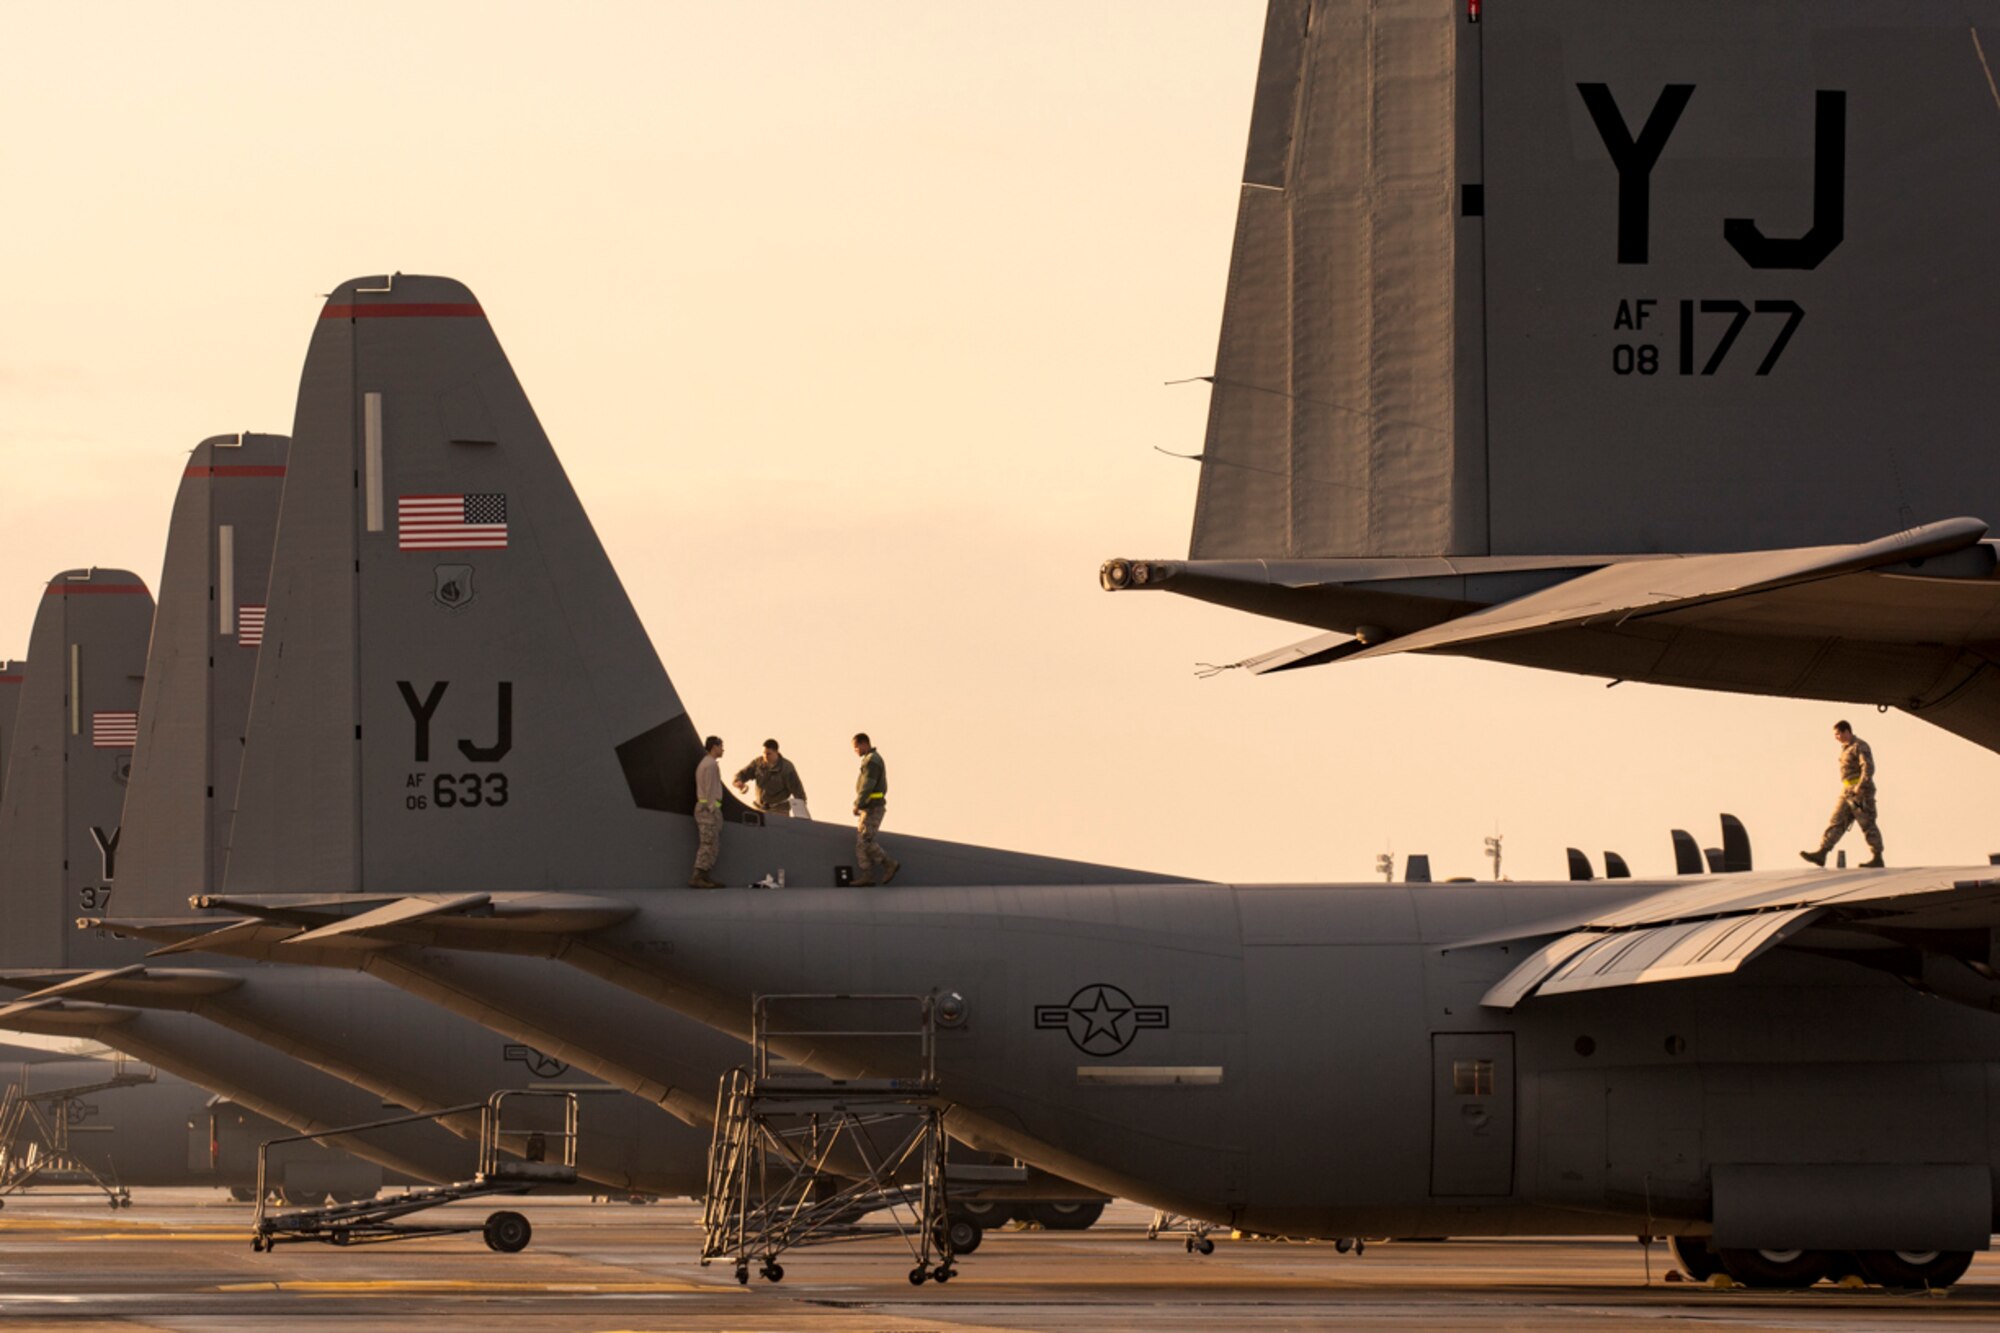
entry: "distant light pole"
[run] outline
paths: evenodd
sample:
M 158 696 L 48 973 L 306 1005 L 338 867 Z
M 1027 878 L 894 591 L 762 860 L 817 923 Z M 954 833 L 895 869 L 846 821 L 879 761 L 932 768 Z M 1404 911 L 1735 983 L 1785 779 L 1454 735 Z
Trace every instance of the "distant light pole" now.
M 1496 882 L 1501 879 L 1502 849 L 1502 834 L 1496 834 L 1484 838 L 1486 853 L 1493 863 L 1493 878 Z

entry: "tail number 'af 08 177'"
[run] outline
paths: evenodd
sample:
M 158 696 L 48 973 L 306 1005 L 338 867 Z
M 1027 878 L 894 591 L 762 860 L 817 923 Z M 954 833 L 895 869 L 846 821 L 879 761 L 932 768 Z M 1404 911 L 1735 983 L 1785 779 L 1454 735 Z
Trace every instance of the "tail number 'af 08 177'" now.
M 508 777 L 503 771 L 487 770 L 457 772 L 414 769 L 405 776 L 405 808 L 414 811 L 498 808 L 508 805 L 511 795 Z M 413 761 L 421 766 L 431 763 L 434 720 L 446 697 L 452 682 L 432 682 L 421 696 L 412 681 L 398 680 L 397 686 L 413 722 Z M 496 690 L 496 717 L 491 744 L 481 744 L 469 737 L 456 738 L 456 749 L 465 760 L 477 764 L 499 763 L 512 749 L 512 681 L 499 681 Z
M 1716 376 L 1752 316 L 1764 316 L 1775 328 L 1753 373 L 1769 377 L 1806 314 L 1792 299 L 1678 298 L 1673 361 L 1665 361 L 1660 345 L 1647 341 L 1619 341 L 1612 348 L 1612 371 L 1619 376 L 1651 376 L 1667 371 L 1683 376 Z M 1620 265 L 1648 265 L 1650 256 L 1652 172 L 1697 88 L 1690 84 L 1665 84 L 1635 135 L 1608 84 L 1579 82 L 1577 89 L 1603 142 L 1617 176 L 1615 257 Z M 1814 166 L 1811 227 L 1796 238 L 1768 237 L 1753 218 L 1733 217 L 1721 219 L 1722 239 L 1754 270 L 1812 271 L 1845 240 L 1846 92 L 1821 89 L 1814 93 Z M 1615 333 L 1644 332 L 1657 298 L 1621 299 L 1613 327 Z

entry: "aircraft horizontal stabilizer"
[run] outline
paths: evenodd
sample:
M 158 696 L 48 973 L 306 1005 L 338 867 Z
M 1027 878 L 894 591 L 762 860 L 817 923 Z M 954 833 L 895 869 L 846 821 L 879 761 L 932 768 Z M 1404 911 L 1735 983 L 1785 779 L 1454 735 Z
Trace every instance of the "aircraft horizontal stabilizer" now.
M 577 894 L 520 892 L 496 894 L 430 894 L 346 899 L 303 895 L 234 896 L 200 895 L 191 900 L 197 909 L 219 908 L 257 918 L 263 922 L 305 926 L 305 932 L 284 939 L 286 945 L 310 944 L 338 937 L 356 941 L 377 940 L 403 943 L 420 936 L 424 929 L 448 926 L 455 931 L 485 935 L 546 937 L 586 933 L 617 924 L 638 910 L 630 901 Z M 215 941 L 183 941 L 168 947 L 173 951 L 210 947 Z M 367 910 L 352 914 L 334 910 L 357 905 Z M 225 928 L 236 931 L 245 923 Z
M 485 906 L 492 900 L 488 894 L 466 894 L 442 898 L 406 898 L 308 931 L 291 939 L 288 943 L 301 944 L 338 936 L 365 936 L 372 930 L 419 921 L 429 917 L 455 914 Z
M 1461 646 L 1485 640 L 1638 618 L 1942 555 L 1976 545 L 1985 535 L 1988 525 L 1978 518 L 1962 517 L 1916 527 L 1867 543 L 1616 562 L 1537 592 L 1379 643 L 1347 656 L 1350 660 Z
M 1362 639 L 1337 631 L 1322 634 L 1245 660 L 1237 665 L 1255 675 L 1260 675 L 1335 662 L 1362 652 L 1369 646 Z
M 37 975 L 34 971 L 0 973 L 0 986 L 31 991 L 19 1003 L 42 1002 L 67 996 L 108 995 L 116 999 L 155 1003 L 165 1000 L 184 1000 L 222 993 L 242 986 L 242 975 L 202 968 L 158 968 L 135 964 L 123 967 L 70 975 L 67 979 L 46 985 L 52 974 Z
M 58 1035 L 95 1032 L 111 1025 L 129 1022 L 143 1011 L 132 1007 L 88 1002 L 80 1003 L 58 997 L 42 999 L 24 1000 L 0 1007 L 0 1028 L 18 1031 Z

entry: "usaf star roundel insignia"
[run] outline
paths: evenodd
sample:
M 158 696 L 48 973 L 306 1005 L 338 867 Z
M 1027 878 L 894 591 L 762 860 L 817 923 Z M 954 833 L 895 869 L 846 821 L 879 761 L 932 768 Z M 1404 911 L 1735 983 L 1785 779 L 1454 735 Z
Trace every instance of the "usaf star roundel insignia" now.
M 1035 1027 L 1039 1030 L 1064 1029 L 1077 1049 L 1096 1058 L 1122 1053 L 1140 1030 L 1168 1028 L 1168 1008 L 1163 1005 L 1137 1005 L 1125 991 L 1113 985 L 1097 983 L 1079 989 L 1066 1005 L 1038 1005 L 1035 1010 Z

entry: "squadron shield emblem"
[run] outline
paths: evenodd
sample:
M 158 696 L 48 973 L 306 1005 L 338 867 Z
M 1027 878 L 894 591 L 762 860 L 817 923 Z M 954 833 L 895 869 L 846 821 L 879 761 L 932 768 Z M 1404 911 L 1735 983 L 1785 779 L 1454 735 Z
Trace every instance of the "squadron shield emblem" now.
M 1039 1030 L 1064 1029 L 1077 1050 L 1095 1057 L 1107 1057 L 1123 1051 L 1141 1029 L 1166 1029 L 1169 1025 L 1166 1005 L 1138 1005 L 1119 987 L 1101 983 L 1082 987 L 1066 1005 L 1038 1005 L 1035 1009 L 1035 1027 Z
M 449 564 L 435 566 L 434 600 L 447 610 L 458 611 L 474 601 L 473 577 L 475 567 L 465 564 Z

